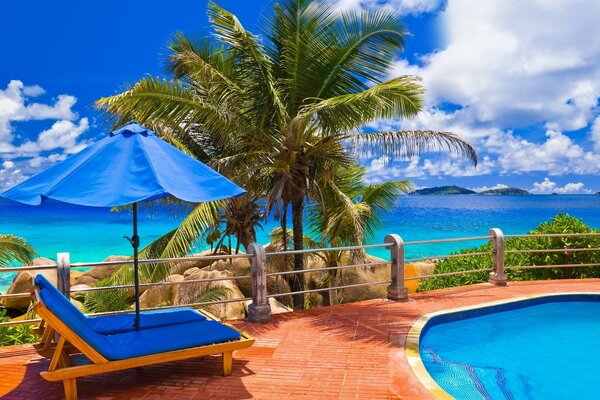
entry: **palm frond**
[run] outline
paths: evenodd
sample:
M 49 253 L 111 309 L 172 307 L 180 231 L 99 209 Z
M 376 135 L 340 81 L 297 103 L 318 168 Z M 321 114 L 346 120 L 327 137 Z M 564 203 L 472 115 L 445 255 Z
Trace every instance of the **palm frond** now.
M 4 267 L 12 263 L 28 264 L 37 254 L 31 245 L 23 238 L 9 234 L 0 234 L 0 267 Z
M 316 78 L 324 74 L 323 56 L 335 42 L 334 27 L 337 19 L 333 5 L 326 2 L 303 0 L 287 0 L 275 5 L 275 11 L 265 34 L 270 40 L 271 45 L 268 49 L 272 58 L 277 61 L 274 65 L 275 76 L 281 82 L 282 91 L 286 93 L 285 101 L 289 115 L 295 115 L 306 98 L 314 97 L 318 91 L 320 81 Z
M 448 150 L 467 159 L 477 166 L 477 153 L 475 149 L 471 144 L 454 133 L 425 130 L 404 130 L 402 131 L 376 132 L 366 132 L 348 135 L 344 138 L 349 139 L 352 152 L 358 156 L 368 156 L 373 154 L 386 155 L 390 156 L 390 160 L 393 158 L 409 158 L 424 152 Z
M 367 87 L 366 82 L 378 83 L 386 74 L 397 53 L 403 49 L 404 39 L 408 32 L 401 18 L 389 10 L 381 9 L 365 11 L 359 14 L 355 13 L 345 13 L 336 26 L 334 35 L 336 39 L 336 45 L 330 47 L 330 53 L 322 56 L 328 60 L 327 69 L 318 92 L 314 97 L 321 98 L 335 97 L 343 94 L 363 91 Z
M 96 101 L 96 107 L 116 120 L 115 126 L 131 120 L 135 120 L 142 124 L 156 124 L 157 120 L 163 125 L 176 129 L 182 126 L 187 128 L 193 123 L 201 123 L 205 131 L 218 132 L 234 128 L 235 121 L 231 120 L 231 115 L 217 103 L 209 103 L 191 89 L 185 87 L 179 82 L 170 82 L 159 78 L 145 77 L 128 90 L 118 95 L 102 98 Z
M 125 310 L 129 308 L 131 304 L 130 297 L 131 293 L 121 289 L 107 289 L 105 290 L 93 291 L 86 294 L 83 302 L 84 308 L 88 313 L 95 313 L 117 311 Z M 106 278 L 98 282 L 97 287 L 113 286 L 113 281 L 109 278 Z
M 292 124 L 301 124 L 300 129 L 316 115 L 319 124 L 326 132 L 349 131 L 360 128 L 372 121 L 382 119 L 407 118 L 415 115 L 422 107 L 424 88 L 417 78 L 409 76 L 401 76 L 357 93 L 349 93 L 317 101 L 301 108 L 300 112 Z
M 235 15 L 225 10 L 212 1 L 208 5 L 208 11 L 209 19 L 214 30 L 216 38 L 233 53 L 232 57 L 237 61 L 237 67 L 244 71 L 245 78 L 246 90 L 257 97 L 253 103 L 254 111 L 257 117 L 266 118 L 260 125 L 267 126 L 275 121 L 277 125 L 285 120 L 286 110 L 278 92 L 272 72 L 273 62 L 256 36 L 246 30 Z

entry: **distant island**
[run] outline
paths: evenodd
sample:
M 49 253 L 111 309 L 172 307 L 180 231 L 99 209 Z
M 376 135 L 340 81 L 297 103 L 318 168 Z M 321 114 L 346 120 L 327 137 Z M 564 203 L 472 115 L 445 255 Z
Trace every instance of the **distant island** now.
M 529 191 L 522 189 L 510 187 L 506 187 L 508 188 L 504 188 L 492 189 L 479 192 L 479 194 L 490 195 L 528 195 L 532 194 Z
M 410 193 L 416 195 L 440 195 L 473 194 L 477 194 L 477 192 L 464 188 L 454 185 L 450 186 L 444 186 L 429 188 L 425 188 L 416 190 Z
M 530 195 L 531 193 L 526 190 L 522 189 L 509 187 L 503 188 L 485 190 L 485 191 L 478 192 L 465 188 L 454 185 L 450 186 L 444 186 L 428 188 L 419 189 L 409 193 L 412 195 L 470 195 L 474 194 L 491 195 Z

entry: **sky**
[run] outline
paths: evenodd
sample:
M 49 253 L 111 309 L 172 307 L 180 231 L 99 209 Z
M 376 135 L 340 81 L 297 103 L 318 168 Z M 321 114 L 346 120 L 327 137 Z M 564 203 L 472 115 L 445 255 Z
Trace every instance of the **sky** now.
M 381 157 L 362 160 L 367 169 L 367 179 L 374 182 L 409 179 L 417 188 L 455 184 L 477 190 L 509 186 L 521 187 L 536 193 L 584 194 L 600 192 L 600 35 L 596 35 L 600 4 L 597 0 L 330 0 L 340 13 L 386 7 L 404 18 L 410 32 L 404 52 L 398 54 L 388 76 L 418 75 L 427 89 L 424 111 L 409 120 L 376 121 L 366 128 L 372 130 L 427 129 L 453 132 L 470 141 L 479 153 L 478 167 L 447 153 L 423 154 L 405 162 Z M 104 118 L 92 106 L 96 99 L 118 93 L 145 75 L 167 76 L 163 63 L 169 41 L 176 32 L 202 36 L 209 34 L 205 0 L 140 0 L 91 2 L 71 0 L 24 0 L 1 3 L 0 43 L 3 57 L 0 63 L 0 190 L 5 189 L 77 152 L 109 131 Z M 236 14 L 248 29 L 259 33 L 262 17 L 272 8 L 272 0 L 218 0 L 220 5 Z

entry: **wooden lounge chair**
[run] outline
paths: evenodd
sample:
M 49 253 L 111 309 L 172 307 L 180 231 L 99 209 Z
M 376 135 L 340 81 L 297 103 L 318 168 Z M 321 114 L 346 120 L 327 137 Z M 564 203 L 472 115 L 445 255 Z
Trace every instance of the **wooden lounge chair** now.
M 47 381 L 63 381 L 66 400 L 73 400 L 77 399 L 76 379 L 80 377 L 209 355 L 222 354 L 223 375 L 228 376 L 232 370 L 232 352 L 236 350 L 250 347 L 254 342 L 253 338 L 229 325 L 208 318 L 200 321 L 186 322 L 174 325 L 127 331 L 113 334 L 100 333 L 91 328 L 73 309 L 64 306 L 64 296 L 60 297 L 53 290 L 35 285 L 32 291 L 35 303 L 34 309 L 42 319 L 42 339 L 37 351 L 46 356 L 52 353 L 48 371 L 40 373 Z M 78 365 L 71 365 L 69 355 L 80 353 L 90 360 L 92 364 Z
M 78 316 L 80 321 L 88 325 L 97 332 L 103 334 L 113 334 L 134 331 L 134 320 L 135 314 L 130 313 L 122 314 L 95 316 L 87 316 L 82 313 L 46 278 L 42 275 L 37 275 L 34 280 L 35 287 L 42 289 L 48 289 L 61 304 L 61 306 L 71 310 L 73 314 Z M 181 307 L 159 310 L 145 311 L 140 314 L 140 329 L 148 329 L 185 323 L 204 321 L 208 319 L 218 320 L 213 316 L 188 307 Z M 56 344 L 55 336 L 52 328 L 46 326 L 44 320 L 34 331 L 43 337 L 39 344 L 35 346 L 40 354 L 51 358 Z

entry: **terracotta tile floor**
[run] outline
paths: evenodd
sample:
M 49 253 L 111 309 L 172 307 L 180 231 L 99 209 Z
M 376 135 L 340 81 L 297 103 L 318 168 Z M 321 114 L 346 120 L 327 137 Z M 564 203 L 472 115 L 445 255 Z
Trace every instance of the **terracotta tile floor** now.
M 421 315 L 433 311 L 537 293 L 600 291 L 600 279 L 589 280 L 513 283 L 503 288 L 485 284 L 413 295 L 409 302 L 397 303 L 381 299 L 315 309 L 303 312 L 276 315 L 271 323 L 260 325 L 238 321 L 233 324 L 258 338 L 252 348 L 234 353 L 233 376 L 220 377 L 220 358 L 209 357 L 78 379 L 79 398 L 84 399 L 159 399 L 163 400 L 208 399 L 429 399 L 429 395 L 415 378 L 404 356 L 403 348 L 406 334 L 413 322 Z M 39 372 L 48 367 L 48 361 L 36 355 L 29 346 L 0 347 L 0 399 L 62 399 L 62 384 L 47 382 L 39 377 Z

